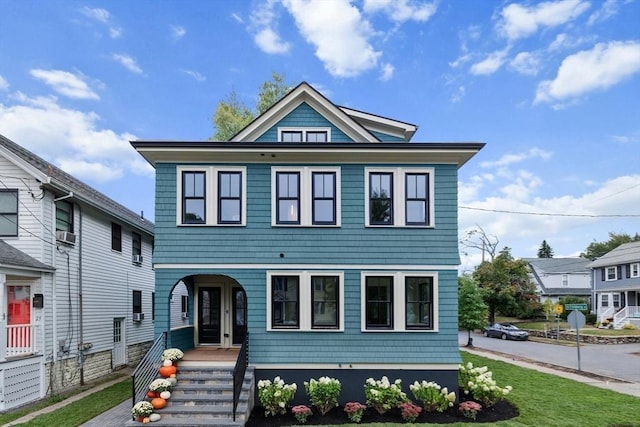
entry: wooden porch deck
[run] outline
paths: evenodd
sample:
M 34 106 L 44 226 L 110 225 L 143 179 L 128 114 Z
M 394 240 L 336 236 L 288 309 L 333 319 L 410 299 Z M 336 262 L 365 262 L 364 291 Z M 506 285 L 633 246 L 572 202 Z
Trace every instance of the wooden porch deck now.
M 205 364 L 230 365 L 235 365 L 240 349 L 238 348 L 229 348 L 207 347 L 201 346 L 184 352 L 183 358 L 180 363 L 194 364 L 207 363 Z

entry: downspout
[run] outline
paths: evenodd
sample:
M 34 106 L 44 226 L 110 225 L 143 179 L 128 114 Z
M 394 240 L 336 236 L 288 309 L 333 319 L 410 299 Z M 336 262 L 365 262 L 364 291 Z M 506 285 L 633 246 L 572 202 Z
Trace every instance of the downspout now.
M 85 386 L 84 375 L 84 354 L 85 348 L 84 344 L 83 327 L 83 270 L 82 266 L 83 254 L 82 248 L 83 242 L 83 235 L 82 231 L 83 219 L 82 207 L 78 203 L 79 221 L 79 226 L 78 228 L 80 240 L 79 238 L 78 270 L 79 304 L 79 344 L 80 366 L 80 384 Z

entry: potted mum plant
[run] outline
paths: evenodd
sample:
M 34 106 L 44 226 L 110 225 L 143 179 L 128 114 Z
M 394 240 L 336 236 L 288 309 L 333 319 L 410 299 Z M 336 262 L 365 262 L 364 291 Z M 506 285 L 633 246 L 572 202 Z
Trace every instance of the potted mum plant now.
M 142 421 L 151 415 L 154 409 L 151 403 L 146 401 L 139 401 L 133 406 L 132 410 L 132 414 L 138 421 Z

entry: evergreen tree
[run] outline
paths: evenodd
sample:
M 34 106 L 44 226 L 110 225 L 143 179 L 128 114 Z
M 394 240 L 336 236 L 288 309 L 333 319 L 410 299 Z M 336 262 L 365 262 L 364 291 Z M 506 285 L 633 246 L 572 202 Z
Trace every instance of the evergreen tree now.
M 547 240 L 543 240 L 541 246 L 538 250 L 537 255 L 538 258 L 553 258 L 554 252 L 553 254 L 553 250 L 546 241 Z

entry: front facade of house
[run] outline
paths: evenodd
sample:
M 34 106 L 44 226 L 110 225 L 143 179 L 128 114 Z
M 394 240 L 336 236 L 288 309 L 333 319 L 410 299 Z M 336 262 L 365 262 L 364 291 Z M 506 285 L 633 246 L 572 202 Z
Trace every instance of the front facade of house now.
M 537 292 L 542 302 L 548 300 L 555 305 L 562 297 L 573 296 L 583 298 L 585 302 L 590 301 L 592 292 L 591 275 L 591 271 L 588 266 L 591 262 L 590 260 L 578 257 L 565 257 L 563 258 L 527 258 L 523 259 L 529 264 L 529 275 L 530 279 L 536 286 Z
M 10 409 L 106 375 L 119 366 L 136 363 L 153 340 L 152 305 L 153 281 L 152 258 L 153 224 L 147 221 L 5 137 L 0 135 L 0 308 L 2 312 L 0 327 L 0 410 Z
M 281 376 L 288 384 L 328 375 L 343 381 L 342 399 L 363 400 L 363 384 L 368 377 L 401 378 L 405 385 L 424 378 L 455 389 L 460 358 L 458 346 L 457 305 L 458 228 L 457 223 L 457 170 L 484 146 L 478 143 L 408 143 L 416 129 L 415 125 L 337 106 L 304 82 L 227 142 L 136 141 L 131 144 L 156 168 L 156 212 L 154 266 L 156 273 L 156 335 L 167 331 L 171 345 L 186 350 L 201 346 L 233 348 L 248 340 L 249 364 L 254 367 L 256 380 Z M 187 326 L 170 315 L 176 287 L 187 290 L 186 309 Z M 296 399 L 304 400 L 304 393 L 298 393 Z
M 592 270 L 594 286 L 593 292 L 598 322 L 612 324 L 617 330 L 627 324 L 632 324 L 640 328 L 640 242 L 629 242 L 621 245 L 594 261 L 588 265 Z

